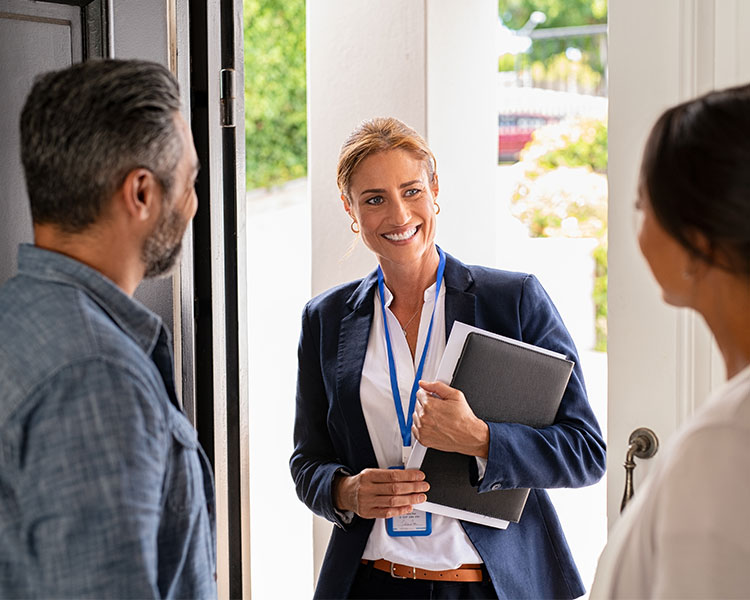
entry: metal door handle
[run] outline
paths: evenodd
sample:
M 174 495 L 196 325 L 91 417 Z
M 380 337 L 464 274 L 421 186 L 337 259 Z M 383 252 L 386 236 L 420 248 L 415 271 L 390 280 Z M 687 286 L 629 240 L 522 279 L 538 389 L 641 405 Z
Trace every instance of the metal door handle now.
M 626 472 L 625 483 L 625 488 L 620 509 L 622 511 L 632 497 L 634 492 L 633 477 L 633 471 L 636 465 L 634 461 L 634 457 L 645 459 L 653 457 L 656 453 L 659 447 L 659 442 L 658 438 L 654 432 L 647 428 L 638 428 L 631 433 L 629 439 L 629 444 L 626 455 L 624 466 Z

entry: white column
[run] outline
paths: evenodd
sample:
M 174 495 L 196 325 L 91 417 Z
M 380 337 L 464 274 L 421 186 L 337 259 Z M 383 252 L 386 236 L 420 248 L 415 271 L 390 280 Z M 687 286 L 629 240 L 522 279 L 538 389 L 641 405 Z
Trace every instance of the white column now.
M 314 295 L 339 283 L 363 276 L 375 265 L 374 257 L 359 242 L 355 251 L 345 258 L 354 236 L 349 227 L 350 221 L 342 207 L 336 182 L 336 164 L 341 145 L 350 132 L 363 120 L 377 116 L 394 116 L 426 135 L 425 6 L 422 0 L 381 0 L 374 2 L 343 0 L 316 0 L 308 3 L 307 16 L 308 147 L 308 173 L 312 215 L 312 288 Z
M 467 263 L 495 266 L 498 228 L 498 199 L 496 189 L 498 126 L 496 87 L 498 57 L 494 40 L 499 28 L 496 3 L 483 0 L 431 0 L 427 5 L 427 140 L 437 159 L 440 186 L 439 203 L 442 209 L 438 219 L 437 242 L 448 252 Z

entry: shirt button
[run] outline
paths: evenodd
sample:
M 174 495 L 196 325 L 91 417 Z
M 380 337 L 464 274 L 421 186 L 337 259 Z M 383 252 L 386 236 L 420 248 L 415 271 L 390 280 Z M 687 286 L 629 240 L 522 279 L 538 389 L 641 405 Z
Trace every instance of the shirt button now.
M 501 485 L 496 483 L 491 486 L 491 490 L 494 491 L 496 491 L 500 489 L 501 487 Z

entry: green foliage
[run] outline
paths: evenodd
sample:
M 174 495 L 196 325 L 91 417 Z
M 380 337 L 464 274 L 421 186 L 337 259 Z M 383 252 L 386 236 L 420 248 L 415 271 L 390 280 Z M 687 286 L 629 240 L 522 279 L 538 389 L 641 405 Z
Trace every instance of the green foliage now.
M 603 82 L 603 75 L 585 62 L 572 61 L 563 52 L 550 57 L 545 61 L 537 60 L 532 63 L 528 55 L 520 55 L 519 60 L 519 69 L 530 71 L 533 86 L 542 88 L 567 90 L 573 81 L 579 93 L 598 95 Z
M 511 211 L 527 228 L 532 237 L 581 237 L 596 238 L 597 244 L 593 251 L 595 274 L 593 296 L 595 312 L 596 351 L 606 351 L 607 341 L 607 192 L 606 177 L 607 155 L 607 126 L 605 121 L 579 118 L 545 126 L 537 130 L 523 151 L 519 165 L 522 174 L 511 197 Z
M 608 277 L 608 254 L 607 252 L 608 248 L 606 236 L 604 236 L 593 252 L 593 256 L 595 261 L 595 274 L 593 296 L 595 307 L 595 329 L 596 333 L 595 350 L 602 352 L 607 352 L 607 327 L 608 305 L 607 301 Z
M 267 187 L 306 175 L 307 151 L 306 107 L 305 0 L 244 0 L 244 36 L 246 169 L 248 189 Z
M 543 155 L 539 160 L 540 167 L 551 169 L 561 166 L 575 167 L 580 166 L 588 166 L 598 173 L 607 173 L 608 143 L 607 124 L 602 121 L 596 121 L 585 130 L 581 136 L 564 147 L 553 150 Z
M 498 72 L 510 72 L 514 71 L 516 66 L 515 61 L 515 55 L 508 53 L 499 56 L 498 62 Z
M 515 31 L 524 26 L 533 11 L 543 11 L 547 20 L 536 29 L 587 25 L 607 23 L 607 0 L 498 0 L 498 14 L 505 25 Z M 600 36 L 585 36 L 578 38 L 572 38 L 541 40 L 534 41 L 528 55 L 529 63 L 541 62 L 546 64 L 551 57 L 564 53 L 567 47 L 573 46 L 581 50 L 583 54 L 582 62 L 600 75 L 604 72 L 605 67 L 599 55 Z

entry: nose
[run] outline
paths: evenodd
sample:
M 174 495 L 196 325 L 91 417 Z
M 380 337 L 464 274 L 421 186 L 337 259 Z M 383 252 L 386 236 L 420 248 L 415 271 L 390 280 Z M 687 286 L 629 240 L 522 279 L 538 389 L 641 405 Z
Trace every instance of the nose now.
M 398 226 L 407 224 L 410 219 L 411 215 L 408 204 L 399 196 L 397 196 L 392 204 L 391 217 L 394 224 Z

